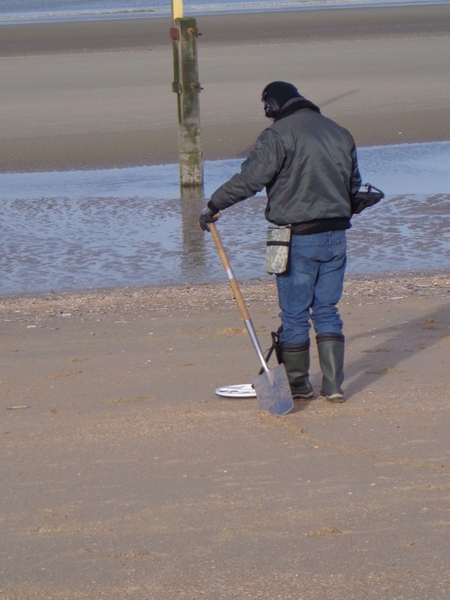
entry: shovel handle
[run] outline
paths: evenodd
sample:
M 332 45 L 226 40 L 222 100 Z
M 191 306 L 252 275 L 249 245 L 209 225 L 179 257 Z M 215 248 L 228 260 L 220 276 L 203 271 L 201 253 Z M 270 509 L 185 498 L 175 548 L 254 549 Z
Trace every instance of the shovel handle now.
M 224 268 L 227 274 L 228 278 L 242 317 L 254 347 L 264 371 L 268 372 L 269 370 L 253 324 L 238 284 L 236 280 L 217 229 L 214 222 L 213 223 L 209 223 L 210 231 L 212 235 Z
M 244 321 L 250 321 L 250 316 L 241 292 L 238 284 L 234 276 L 234 274 L 230 264 L 215 223 L 209 223 L 210 230 L 224 268 L 227 274 L 228 278 L 242 317 Z

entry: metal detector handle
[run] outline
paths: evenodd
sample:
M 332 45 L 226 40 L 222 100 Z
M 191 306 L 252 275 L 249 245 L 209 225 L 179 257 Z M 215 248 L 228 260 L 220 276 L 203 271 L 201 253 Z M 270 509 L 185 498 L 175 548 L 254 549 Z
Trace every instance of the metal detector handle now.
M 250 337 L 264 371 L 268 372 L 269 370 L 254 327 L 244 300 L 230 264 L 215 223 L 209 223 L 209 227 L 221 260 L 240 311 Z

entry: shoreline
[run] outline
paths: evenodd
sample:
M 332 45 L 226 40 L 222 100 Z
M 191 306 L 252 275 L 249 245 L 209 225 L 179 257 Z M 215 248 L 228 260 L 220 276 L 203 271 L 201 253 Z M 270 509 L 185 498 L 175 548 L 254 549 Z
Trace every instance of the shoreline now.
M 53 292 L 47 293 L 0 296 L 0 315 L 4 322 L 30 321 L 43 316 L 57 318 L 92 315 L 124 315 L 146 310 L 176 311 L 221 309 L 224 305 L 233 305 L 235 302 L 228 282 L 214 283 L 144 286 L 89 290 L 74 292 Z M 450 299 L 450 269 L 407 272 L 389 272 L 373 274 L 350 274 L 345 276 L 344 291 L 340 304 L 344 304 L 348 301 L 358 299 L 368 304 L 381 303 L 416 297 L 440 297 Z M 252 302 L 263 302 L 269 298 L 276 302 L 276 280 L 249 279 L 239 282 L 241 290 L 246 301 L 250 307 Z
M 446 55 L 450 25 L 448 5 L 417 6 L 352 8 L 229 15 L 199 16 L 198 23 L 202 35 L 198 42 L 200 79 L 203 89 L 200 99 L 202 147 L 205 161 L 246 157 L 255 140 L 267 124 L 260 107 L 260 93 L 268 80 L 282 79 L 294 81 L 304 95 L 319 105 L 325 114 L 351 131 L 358 147 L 448 140 L 450 136 Z M 10 83 L 0 91 L 0 103 L 6 116 L 0 125 L 0 173 L 101 169 L 178 163 L 178 126 L 176 120 L 176 97 L 171 88 L 173 74 L 170 19 L 143 19 L 2 26 L 0 49 L 0 78 Z

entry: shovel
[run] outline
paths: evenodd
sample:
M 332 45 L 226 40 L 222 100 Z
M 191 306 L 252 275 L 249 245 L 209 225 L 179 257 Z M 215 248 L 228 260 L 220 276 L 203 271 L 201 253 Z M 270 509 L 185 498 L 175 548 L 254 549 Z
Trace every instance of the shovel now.
M 253 324 L 239 287 L 224 249 L 218 232 L 215 223 L 209 223 L 210 230 L 223 265 L 228 277 L 232 290 L 251 340 L 262 366 L 263 372 L 253 380 L 253 385 L 256 393 L 259 409 L 267 411 L 278 416 L 282 416 L 286 414 L 293 408 L 294 404 L 290 387 L 284 365 L 281 364 L 270 370 L 265 359 Z

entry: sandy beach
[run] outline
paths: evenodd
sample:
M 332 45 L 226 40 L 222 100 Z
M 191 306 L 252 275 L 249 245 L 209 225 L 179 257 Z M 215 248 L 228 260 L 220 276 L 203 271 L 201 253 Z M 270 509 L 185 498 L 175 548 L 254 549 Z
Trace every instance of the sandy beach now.
M 297 406 L 283 419 L 258 411 L 256 400 L 221 399 L 213 393 L 220 385 L 250 382 L 260 367 L 227 283 L 0 297 L 0 399 L 2 455 L 0 485 L 0 600 L 447 600 L 450 594 L 448 424 L 449 420 L 450 270 L 348 277 L 340 307 L 346 334 L 346 404 L 334 406 L 319 398 Z M 450 30 L 450 5 L 198 17 L 204 159 L 243 157 L 265 125 L 259 100 L 262 87 L 272 79 L 291 79 L 324 113 L 350 128 L 360 146 L 450 139 L 448 35 Z M 177 162 L 177 138 L 168 19 L 7 26 L 0 29 L 0 128 L 0 172 L 104 168 Z M 274 280 L 242 282 L 242 289 L 264 350 L 279 323 Z M 311 379 L 317 395 L 321 385 L 313 335 Z
M 307 11 L 198 17 L 197 23 L 202 35 L 198 42 L 201 97 L 202 145 L 205 160 L 245 156 L 266 123 L 260 105 L 260 92 L 270 80 L 281 79 L 295 82 L 302 93 L 320 106 L 324 113 L 349 128 L 360 146 L 449 139 L 448 40 L 450 13 L 449 5 L 428 6 Z M 157 19 L 2 26 L 0 41 L 0 79 L 8 84 L 0 89 L 0 172 L 102 168 L 178 162 L 176 97 L 171 88 L 173 72 L 169 19 Z
M 221 385 L 249 382 L 258 373 L 258 363 L 227 284 L 11 298 L 0 302 L 2 450 L 0 513 L 0 599 L 5 600 L 176 600 L 181 599 L 386 600 L 447 600 L 449 591 L 448 504 L 450 463 L 448 449 L 450 328 L 449 324 L 450 274 L 348 278 L 341 306 L 347 340 L 346 383 L 347 402 L 337 408 L 318 398 L 280 419 L 258 411 L 256 401 L 218 398 L 213 391 Z M 278 322 L 274 283 L 247 282 L 241 287 L 265 349 Z M 316 351 L 313 342 L 311 378 L 317 394 L 321 384 Z

